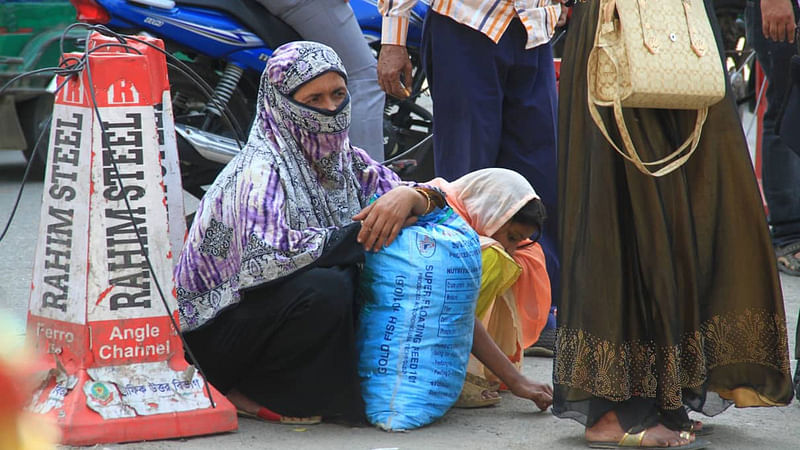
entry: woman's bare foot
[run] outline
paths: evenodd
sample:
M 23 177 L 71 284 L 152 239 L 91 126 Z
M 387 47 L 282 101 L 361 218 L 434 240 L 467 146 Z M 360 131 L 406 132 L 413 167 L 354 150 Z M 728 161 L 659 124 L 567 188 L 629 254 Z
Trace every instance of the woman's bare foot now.
M 621 427 L 614 411 L 610 411 L 601 417 L 596 424 L 585 430 L 585 439 L 589 442 L 618 442 L 624 436 L 625 432 Z M 641 443 L 641 447 L 672 447 L 684 445 L 691 443 L 695 438 L 693 434 L 687 439 L 681 438 L 680 432 L 671 430 L 660 424 L 648 428 Z
M 486 389 L 481 391 L 481 398 L 484 400 L 488 400 L 493 399 L 500 398 L 500 394 L 496 391 L 490 390 L 491 389 Z
M 236 389 L 232 389 L 226 394 L 226 398 L 239 410 L 252 414 L 256 415 L 261 407 L 259 404 L 247 397 Z
M 703 422 L 698 420 L 690 420 L 691 426 L 691 431 L 694 432 L 699 432 L 703 430 Z

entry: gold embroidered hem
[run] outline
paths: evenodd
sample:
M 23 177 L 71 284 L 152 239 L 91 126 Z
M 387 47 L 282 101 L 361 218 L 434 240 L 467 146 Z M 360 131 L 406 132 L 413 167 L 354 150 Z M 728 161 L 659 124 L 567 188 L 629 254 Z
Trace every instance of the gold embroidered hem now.
M 782 316 L 773 312 L 748 309 L 738 314 L 717 315 L 702 323 L 699 331 L 685 334 L 676 346 L 658 346 L 652 341 L 609 342 L 580 329 L 559 328 L 557 336 L 557 356 L 553 382 L 613 401 L 619 402 L 635 397 L 654 398 L 663 409 L 678 409 L 682 404 L 682 389 L 699 387 L 707 381 L 709 372 L 719 367 L 737 364 L 753 364 L 767 367 L 781 373 L 788 373 L 790 369 L 786 336 L 786 325 Z M 748 394 L 731 385 L 726 388 L 719 387 L 720 396 L 736 401 L 737 406 L 764 406 L 781 404 L 752 391 Z

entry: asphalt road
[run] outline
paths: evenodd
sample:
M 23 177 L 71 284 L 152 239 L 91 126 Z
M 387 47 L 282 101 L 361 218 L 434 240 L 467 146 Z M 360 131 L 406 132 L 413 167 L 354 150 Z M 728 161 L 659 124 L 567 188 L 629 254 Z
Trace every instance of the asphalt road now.
M 505 394 L 502 403 L 495 407 L 472 410 L 452 410 L 444 418 L 433 425 L 413 432 L 391 434 L 367 427 L 355 428 L 326 424 L 304 428 L 267 424 L 248 419 L 240 419 L 238 432 L 211 436 L 174 440 L 98 446 L 94 448 L 129 449 L 279 449 L 292 448 L 315 449 L 544 449 L 562 449 L 585 448 L 581 428 L 576 422 L 555 419 L 549 412 L 538 412 L 533 404 Z M 31 182 L 26 185 L 20 208 L 17 212 L 7 237 L 0 244 L 0 315 L 11 319 L 16 336 L 23 337 L 34 250 L 38 229 L 42 190 L 42 182 Z M 800 449 L 800 401 L 783 408 L 730 409 L 717 417 L 704 419 L 717 427 L 710 439 L 715 449 Z M 0 228 L 6 224 L 24 169 L 24 160 L 19 152 L 0 152 Z M 781 276 L 787 311 L 790 347 L 794 347 L 794 332 L 800 304 L 800 278 Z M 527 357 L 524 364 L 525 373 L 534 379 L 551 380 L 552 359 Z

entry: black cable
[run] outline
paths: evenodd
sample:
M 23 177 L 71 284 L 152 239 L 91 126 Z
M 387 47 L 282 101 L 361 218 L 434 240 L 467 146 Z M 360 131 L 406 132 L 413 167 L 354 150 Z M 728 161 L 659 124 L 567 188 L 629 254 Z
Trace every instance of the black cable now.
M 184 338 L 168 304 L 157 276 L 144 243 L 128 197 L 128 193 L 125 189 L 119 169 L 113 152 L 108 144 L 107 132 L 98 107 L 96 97 L 91 71 L 91 66 L 88 62 L 88 58 L 84 68 L 86 72 L 93 109 L 101 130 L 101 151 L 107 149 L 116 177 L 128 214 L 131 223 L 139 245 L 139 249 L 146 262 L 149 271 L 171 323 L 180 339 L 185 349 L 204 381 L 204 385 L 212 408 L 216 408 L 207 378 L 200 367 L 193 353 Z M 87 36 L 87 43 L 90 36 Z M 86 52 L 88 57 L 89 51 Z
M 94 31 L 106 36 L 116 38 L 121 44 L 125 44 L 129 40 L 143 44 L 165 55 L 167 59 L 167 65 L 179 71 L 183 75 L 198 86 L 203 93 L 208 98 L 212 98 L 215 90 L 187 64 L 172 54 L 152 43 L 134 36 L 127 35 L 123 35 L 112 30 L 103 25 L 91 25 L 83 23 L 76 23 L 68 26 L 62 34 L 60 42 L 62 55 L 64 50 L 63 41 L 64 37 L 71 29 L 79 27 Z M 222 112 L 222 118 L 226 126 L 234 133 L 237 138 L 236 141 L 240 151 L 244 148 L 241 140 L 246 137 L 238 121 L 230 111 L 226 104 Z M 136 48 L 124 46 L 131 49 Z
M 25 78 L 31 76 L 36 75 L 42 73 L 52 72 L 57 75 L 63 75 L 62 71 L 67 71 L 65 72 L 71 73 L 69 69 L 64 69 L 60 67 L 56 66 L 57 67 L 51 67 L 43 68 L 23 73 L 14 77 L 4 84 L 0 89 L 0 95 L 2 95 L 12 84 Z
M 185 76 L 198 85 L 206 96 L 210 98 L 213 96 L 214 90 L 210 85 L 184 62 L 164 49 L 142 39 L 132 36 L 124 36 L 111 30 L 106 27 L 101 25 L 96 25 L 94 30 L 118 39 L 119 40 L 131 40 L 145 45 L 161 53 L 167 57 L 168 61 L 167 65 L 178 70 Z M 239 149 L 242 150 L 243 146 L 240 138 L 244 139 L 244 134 L 237 120 L 230 111 L 227 105 L 224 106 L 222 119 L 223 118 L 225 123 L 234 133 L 238 138 L 236 139 Z M 171 64 L 169 60 L 173 61 Z
M 237 137 L 235 140 L 240 151 L 244 148 L 240 138 L 243 138 L 244 135 L 237 120 L 235 118 L 230 112 L 227 104 L 223 110 L 223 118 L 225 123 L 234 133 Z M 167 65 L 191 80 L 191 75 L 184 70 L 186 70 L 197 75 L 197 74 L 187 67 L 185 69 L 171 63 L 167 63 Z M 213 95 L 213 91 L 209 92 L 204 92 L 209 98 Z
M 65 57 L 58 66 L 41 68 L 23 73 L 14 77 L 4 84 L 0 89 L 0 97 L 13 84 L 27 77 L 51 72 L 55 75 L 68 76 L 78 74 L 87 62 L 88 54 L 102 48 L 122 45 L 120 44 L 105 43 L 101 45 L 80 57 Z M 13 207 L 0 236 L 0 242 L 3 241 L 9 230 L 19 206 L 24 188 L 29 176 L 34 162 L 40 154 L 40 144 L 43 137 L 48 128 L 44 127 L 39 133 L 33 148 L 34 149 L 27 163 Z M 55 90 L 56 96 L 66 84 L 69 81 L 67 77 Z M 62 39 L 69 29 L 74 26 L 71 25 L 62 35 Z M 140 54 L 142 53 L 138 49 L 130 48 Z M 52 118 L 51 114 L 48 121 Z
M 411 153 L 416 151 L 424 145 L 433 138 L 433 134 L 431 133 L 409 149 L 382 162 L 381 165 L 387 165 Z

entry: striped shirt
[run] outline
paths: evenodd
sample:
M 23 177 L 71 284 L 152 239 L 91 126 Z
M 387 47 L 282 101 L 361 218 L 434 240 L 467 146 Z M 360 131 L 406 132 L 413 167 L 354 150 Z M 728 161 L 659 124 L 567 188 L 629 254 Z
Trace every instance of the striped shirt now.
M 460 23 L 484 34 L 494 42 L 498 42 L 514 17 L 519 18 L 527 31 L 527 38 L 526 48 L 533 48 L 549 41 L 553 34 L 560 12 L 560 3 L 555 0 L 432 0 L 431 9 Z M 382 44 L 406 45 L 406 40 L 410 10 L 419 0 L 378 0 L 378 8 L 383 17 L 382 28 Z

